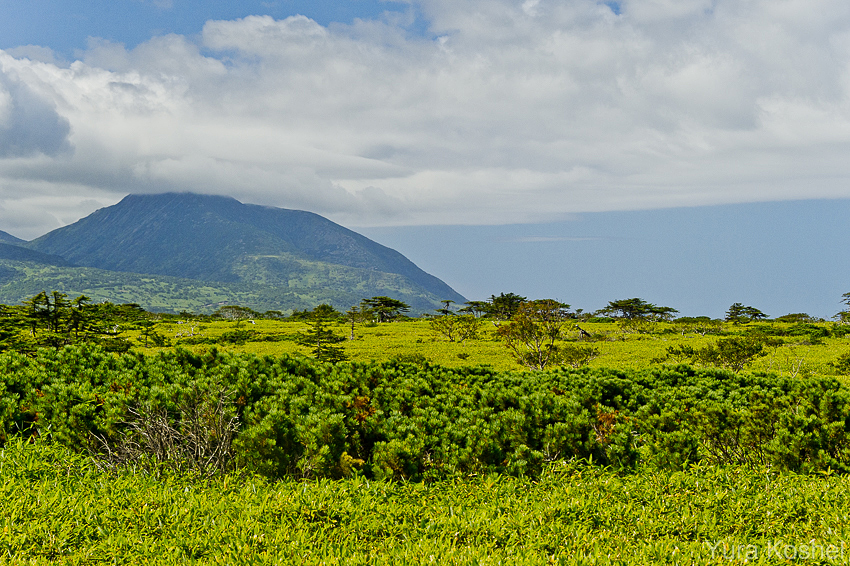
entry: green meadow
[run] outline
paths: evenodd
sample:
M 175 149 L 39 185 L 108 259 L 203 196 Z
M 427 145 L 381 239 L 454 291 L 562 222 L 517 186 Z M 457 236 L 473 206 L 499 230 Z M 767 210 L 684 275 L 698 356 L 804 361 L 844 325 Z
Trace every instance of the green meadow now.
M 511 356 L 496 332 L 498 326 L 489 320 L 483 323 L 477 339 L 468 339 L 461 343 L 449 341 L 433 329 L 427 319 L 411 319 L 397 322 L 377 324 L 355 324 L 354 339 L 340 343 L 350 360 L 362 362 L 389 360 L 401 356 L 420 356 L 434 364 L 450 367 L 483 365 L 501 371 L 515 371 L 523 368 Z M 781 334 L 800 326 L 788 323 L 722 324 L 718 333 L 702 335 L 686 331 L 674 322 L 654 322 L 636 332 L 616 323 L 581 322 L 564 326 L 566 339 L 580 343 L 579 327 L 593 336 L 591 341 L 581 341 L 598 349 L 600 354 L 589 363 L 589 367 L 637 370 L 652 367 L 670 346 L 683 345 L 699 348 L 716 342 L 720 337 L 744 334 L 765 329 Z M 297 343 L 296 336 L 309 328 L 307 322 L 257 319 L 253 321 L 178 322 L 167 316 L 157 327 L 157 331 L 171 340 L 172 345 L 200 352 L 213 346 L 227 351 L 276 356 L 284 354 L 310 356 L 310 348 Z M 755 372 L 769 372 L 790 376 L 822 375 L 841 376 L 833 364 L 841 356 L 850 352 L 850 337 L 843 335 L 812 338 L 811 332 L 781 336 L 782 344 L 767 348 L 768 354 L 755 359 L 746 369 Z M 236 344 L 217 340 L 223 335 L 234 330 L 247 331 L 253 335 L 244 343 Z M 337 335 L 350 338 L 351 326 L 343 321 L 329 326 Z M 845 327 L 840 324 L 825 322 L 809 325 L 829 333 L 829 329 Z M 193 338 L 210 338 L 213 344 L 191 344 Z M 125 334 L 138 344 L 138 331 L 130 330 Z M 161 348 L 149 347 L 140 350 L 157 352 Z
M 457 477 L 430 483 L 374 481 L 359 477 L 333 481 L 268 481 L 256 477 L 226 476 L 205 480 L 183 475 L 151 475 L 128 469 L 116 474 L 97 470 L 87 459 L 47 443 L 21 444 L 9 443 L 0 453 L 0 561 L 11 564 L 363 564 L 495 564 L 541 565 L 556 564 L 846 564 L 850 558 L 850 481 L 847 476 L 778 474 L 765 469 L 693 467 L 685 471 L 621 474 L 576 462 L 554 466 L 536 479 L 494 475 Z

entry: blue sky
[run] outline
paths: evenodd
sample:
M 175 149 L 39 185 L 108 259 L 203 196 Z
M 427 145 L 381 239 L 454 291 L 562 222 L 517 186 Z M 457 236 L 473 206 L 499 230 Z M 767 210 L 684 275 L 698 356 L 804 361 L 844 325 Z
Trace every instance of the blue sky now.
M 30 239 L 114 203 L 129 193 L 184 191 L 230 195 L 247 202 L 315 211 L 396 248 L 473 300 L 504 292 L 559 299 L 584 309 L 600 308 L 609 300 L 637 296 L 693 314 L 720 316 L 731 302 L 750 303 L 774 316 L 797 310 L 828 318 L 838 310 L 840 294 L 850 291 L 850 273 L 839 258 L 850 242 L 846 226 L 850 180 L 850 4 L 843 0 L 620 0 L 479 0 L 195 2 L 180 0 L 133 0 L 76 2 L 0 0 L 0 229 Z
M 247 15 L 268 15 L 278 19 L 301 13 L 325 26 L 335 22 L 350 22 L 357 18 L 375 18 L 386 12 L 406 12 L 410 8 L 407 4 L 372 0 L 347 0 L 340 2 L 327 2 L 304 0 L 238 1 L 124 0 L 92 0 L 85 2 L 45 0 L 1 0 L 0 7 L 3 17 L 0 21 L 0 50 L 27 45 L 48 46 L 66 59 L 72 59 L 77 51 L 86 49 L 90 36 L 124 44 L 130 49 L 154 36 L 170 34 L 191 35 L 198 34 L 207 20 L 237 20 Z

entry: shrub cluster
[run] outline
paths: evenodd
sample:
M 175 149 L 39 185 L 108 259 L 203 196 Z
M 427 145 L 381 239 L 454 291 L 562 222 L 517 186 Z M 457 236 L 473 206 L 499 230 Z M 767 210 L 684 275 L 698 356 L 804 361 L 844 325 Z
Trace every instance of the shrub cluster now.
M 622 469 L 644 466 L 674 470 L 693 462 L 762 466 L 805 472 L 823 470 L 850 471 L 850 394 L 838 381 L 826 378 L 794 379 L 768 375 L 739 375 L 727 371 L 680 366 L 630 372 L 601 369 L 562 369 L 530 373 L 497 372 L 483 367 L 452 368 L 402 362 L 325 364 L 306 359 L 211 352 L 196 354 L 179 349 L 149 356 L 133 353 L 114 355 L 94 345 L 41 350 L 34 358 L 8 352 L 0 356 L 0 441 L 14 434 L 51 436 L 55 441 L 110 462 L 155 462 L 212 473 L 239 466 L 272 477 L 342 477 L 357 473 L 376 478 L 432 479 L 459 473 L 504 473 L 535 476 L 552 461 L 582 459 Z

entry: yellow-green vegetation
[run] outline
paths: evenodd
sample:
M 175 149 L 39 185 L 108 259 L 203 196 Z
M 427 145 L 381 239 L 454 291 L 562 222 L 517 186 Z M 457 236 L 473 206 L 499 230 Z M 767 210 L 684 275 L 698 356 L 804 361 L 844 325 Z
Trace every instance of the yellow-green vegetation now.
M 484 320 L 477 338 L 451 343 L 432 329 L 427 319 L 409 319 L 379 324 L 355 324 L 353 339 L 340 344 L 351 361 L 382 361 L 401 356 L 411 359 L 421 356 L 433 363 L 446 366 L 485 365 L 497 370 L 516 370 L 522 368 L 511 356 L 497 332 L 499 322 Z M 597 368 L 642 369 L 657 365 L 670 346 L 684 345 L 699 348 L 714 344 L 722 337 L 764 331 L 782 334 L 801 326 L 789 323 L 721 324 L 718 333 L 702 335 L 686 329 L 674 322 L 650 322 L 636 329 L 624 324 L 582 322 L 566 324 L 566 339 L 594 346 L 600 354 L 588 364 Z M 263 355 L 309 355 L 310 348 L 298 344 L 294 337 L 308 329 L 305 321 L 276 320 L 187 322 L 163 319 L 157 326 L 157 332 L 170 339 L 172 343 L 198 352 L 209 348 L 211 344 L 191 344 L 190 337 L 209 337 L 219 349 Z M 833 364 L 850 350 L 850 334 L 812 338 L 812 331 L 780 337 L 783 343 L 765 347 L 766 354 L 745 367 L 748 371 L 771 372 L 787 376 L 840 375 Z M 216 341 L 223 335 L 234 330 L 249 331 L 253 337 L 241 344 Z M 340 336 L 350 337 L 351 326 L 342 320 L 328 326 Z M 847 325 L 825 322 L 806 325 L 827 332 Z M 577 327 L 591 334 L 592 338 L 581 341 Z M 126 333 L 138 344 L 138 329 Z M 663 363 L 676 363 L 673 358 Z
M 493 475 L 459 477 L 430 483 L 371 481 L 361 477 L 332 481 L 268 481 L 258 477 L 230 475 L 209 480 L 171 474 L 143 474 L 128 468 L 115 473 L 100 471 L 88 459 L 51 444 L 11 442 L 0 451 L 0 561 L 10 564 L 433 564 L 705 564 L 782 563 L 843 564 L 850 560 L 850 480 L 847 476 L 779 474 L 763 469 L 694 466 L 679 472 L 652 471 L 623 475 L 577 462 L 554 466 L 535 480 Z
M 850 563 L 850 395 L 843 376 L 850 372 L 850 340 L 845 323 L 748 321 L 558 320 L 556 363 L 528 372 L 505 343 L 508 319 L 485 319 L 471 335 L 445 334 L 446 326 L 422 318 L 385 322 L 305 312 L 284 320 L 230 306 L 214 317 L 153 315 L 130 305 L 93 305 L 54 294 L 0 312 L 0 523 L 0 562 L 19 564 L 424 564 L 689 564 L 806 562 L 828 564 Z M 586 367 L 574 368 L 563 354 L 572 344 L 592 349 L 597 354 Z M 315 360 L 317 339 L 341 348 L 347 362 L 325 363 Z M 531 314 L 523 329 L 535 330 Z

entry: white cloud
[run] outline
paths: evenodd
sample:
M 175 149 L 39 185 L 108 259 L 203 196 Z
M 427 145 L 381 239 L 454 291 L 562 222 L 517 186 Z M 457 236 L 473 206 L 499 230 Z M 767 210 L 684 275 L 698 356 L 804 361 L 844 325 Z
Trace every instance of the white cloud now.
M 0 151 L 0 201 L 7 210 L 23 210 L 32 185 L 42 194 L 109 204 L 129 192 L 184 190 L 232 195 L 244 201 L 313 210 L 353 226 L 401 223 L 491 223 L 553 220 L 575 212 L 801 198 L 850 197 L 850 5 L 843 0 L 623 0 L 616 11 L 596 0 L 423 0 L 418 4 L 436 38 L 431 40 L 410 33 L 403 17 L 324 26 L 300 15 L 283 20 L 254 16 L 232 21 L 209 21 L 198 37 L 159 36 L 133 49 L 95 39 L 73 64 L 61 66 L 35 47 L 0 54 L 0 144 L 17 103 L 44 110 L 42 122 L 17 119 L 16 129 L 31 134 L 26 149 Z M 51 212 L 51 222 L 33 220 L 30 236 L 67 220 Z

